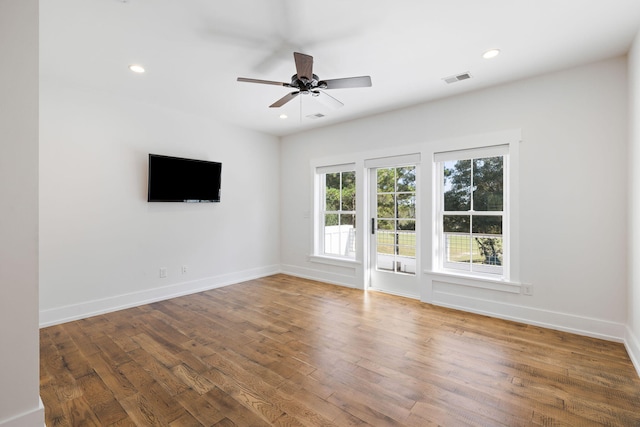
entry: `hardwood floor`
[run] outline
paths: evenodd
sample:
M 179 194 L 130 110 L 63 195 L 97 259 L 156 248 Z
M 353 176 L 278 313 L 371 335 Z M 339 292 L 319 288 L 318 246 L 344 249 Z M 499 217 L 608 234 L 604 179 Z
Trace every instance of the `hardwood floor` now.
M 41 396 L 45 406 L 47 426 L 124 426 L 128 425 L 201 426 L 339 426 L 362 425 L 385 426 L 592 426 L 640 426 L 640 382 L 623 345 L 437 307 L 381 293 L 359 291 L 280 275 L 41 329 Z

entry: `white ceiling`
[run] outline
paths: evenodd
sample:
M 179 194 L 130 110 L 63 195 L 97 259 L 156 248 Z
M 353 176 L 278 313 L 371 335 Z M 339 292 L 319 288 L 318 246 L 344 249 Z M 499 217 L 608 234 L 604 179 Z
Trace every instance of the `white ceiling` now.
M 394 109 L 626 53 L 640 25 L 640 0 L 320 0 L 45 0 L 40 2 L 40 56 L 41 78 L 44 84 L 68 85 L 97 90 L 228 122 L 278 136 Z M 293 50 L 314 56 L 314 72 L 322 79 L 370 75 L 374 84 L 372 88 L 338 89 L 329 92 L 346 105 L 333 111 L 311 97 L 301 96 L 278 110 L 267 107 L 291 90 L 283 87 L 236 82 L 238 76 L 287 82 L 294 73 Z M 474 78 L 448 85 L 441 78 L 468 71 Z M 489 61 L 480 55 L 489 48 L 500 48 L 503 54 Z M 132 62 L 143 65 L 148 72 L 138 76 L 127 69 Z M 324 119 L 308 119 L 306 115 L 324 113 Z M 288 119 L 279 119 L 280 113 L 287 113 Z

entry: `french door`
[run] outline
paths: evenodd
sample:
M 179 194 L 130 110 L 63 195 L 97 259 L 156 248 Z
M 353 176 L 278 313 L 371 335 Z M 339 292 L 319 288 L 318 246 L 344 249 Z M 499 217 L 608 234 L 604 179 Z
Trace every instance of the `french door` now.
M 369 168 L 370 219 L 369 242 L 369 284 L 370 288 L 400 295 L 418 298 L 420 296 L 417 252 L 419 247 L 418 230 L 418 218 L 416 214 L 417 198 L 417 165 L 412 163 L 398 164 L 389 159 L 391 166 L 383 166 L 384 162 L 377 159 L 383 165 Z

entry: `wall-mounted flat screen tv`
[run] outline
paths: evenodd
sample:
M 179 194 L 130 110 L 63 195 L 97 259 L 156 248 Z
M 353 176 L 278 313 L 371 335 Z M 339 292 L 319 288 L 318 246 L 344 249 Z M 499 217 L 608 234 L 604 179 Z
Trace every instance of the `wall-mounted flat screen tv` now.
M 172 202 L 203 203 L 220 202 L 221 170 L 221 163 L 217 162 L 173 157 L 154 154 L 149 154 L 148 185 L 148 202 Z

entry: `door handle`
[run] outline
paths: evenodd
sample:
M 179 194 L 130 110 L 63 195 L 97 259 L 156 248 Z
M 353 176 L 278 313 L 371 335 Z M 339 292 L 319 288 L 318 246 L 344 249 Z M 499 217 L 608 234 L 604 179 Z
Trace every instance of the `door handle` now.
M 374 235 L 375 233 L 375 218 L 371 218 L 371 234 Z

